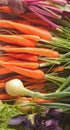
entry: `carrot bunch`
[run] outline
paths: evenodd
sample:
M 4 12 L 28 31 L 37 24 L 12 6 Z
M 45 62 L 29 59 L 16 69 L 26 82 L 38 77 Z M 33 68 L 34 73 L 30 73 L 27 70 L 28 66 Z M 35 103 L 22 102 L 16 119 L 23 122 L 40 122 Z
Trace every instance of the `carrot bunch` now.
M 28 77 L 39 79 L 44 77 L 44 72 L 41 70 L 39 70 L 40 65 L 39 65 L 38 61 L 38 57 L 40 56 L 44 56 L 50 58 L 57 58 L 61 55 L 58 52 L 47 48 L 42 48 L 36 47 L 37 43 L 41 40 L 39 39 L 47 40 L 51 40 L 52 36 L 50 32 L 44 29 L 43 29 L 36 27 L 30 25 L 24 24 L 13 22 L 9 20 L 1 20 L 0 23 L 0 27 L 7 27 L 16 29 L 22 33 L 24 34 L 10 35 L 0 35 L 0 41 L 1 41 L 5 42 L 5 46 L 2 46 L 1 44 L 1 50 L 6 52 L 9 56 L 14 57 L 14 60 L 11 61 L 13 62 L 6 61 L 8 62 L 3 62 L 3 65 L 1 60 L 0 62 L 1 66 L 5 67 L 7 68 L 8 66 L 11 67 L 7 69 L 11 69 L 13 65 L 13 70 L 11 71 L 13 71 L 20 74 L 24 75 Z M 18 61 L 15 60 L 16 58 L 21 59 L 19 60 L 23 59 L 23 62 L 18 60 Z M 6 57 L 5 59 L 1 59 L 5 61 Z M 34 61 L 35 63 L 32 62 Z M 32 70 L 33 69 L 35 70 Z
M 0 20 L 0 27 L 6 29 L 13 29 L 19 32 L 15 34 L 0 34 L 0 43 L 1 41 L 0 50 L 4 52 L 3 53 L 0 59 L 0 66 L 2 67 L 0 70 L 0 75 L 3 76 L 11 73 L 14 76 L 8 77 L 8 75 L 6 79 L 5 79 L 0 83 L 1 89 L 5 89 L 5 82 L 13 78 L 17 78 L 17 77 L 23 81 L 25 86 L 30 89 L 33 90 L 37 90 L 37 88 L 41 90 L 41 89 L 45 88 L 45 79 L 47 82 L 47 80 L 51 81 L 53 80 L 57 82 L 63 83 L 64 79 L 54 78 L 57 76 L 52 77 L 50 73 L 50 77 L 47 73 L 45 67 L 47 66 L 47 62 L 53 60 L 53 62 L 59 59 L 61 55 L 60 54 L 59 52 L 53 49 L 53 46 L 51 49 L 45 46 L 47 43 L 48 42 L 51 46 L 50 42 L 51 42 L 53 37 L 52 36 L 51 32 L 50 32 L 44 28 L 40 27 L 34 26 L 28 23 L 24 23 L 24 21 L 16 20 Z M 63 66 L 59 68 L 60 67 L 54 66 L 53 67 L 51 72 L 55 72 L 62 71 L 64 70 Z M 11 99 L 12 97 L 7 96 L 9 95 L 4 95 L 0 97 L 2 98 L 0 99 Z M 29 19 L 31 18 L 28 18 L 27 22 L 33 22 L 33 23 L 35 22 Z M 44 58 L 48 60 L 45 63 L 45 60 L 41 60 L 40 58 Z M 42 42 L 42 46 L 38 46 L 40 42 Z M 36 83 L 39 82 L 39 84 L 32 85 L 35 83 Z M 46 90 L 42 90 L 41 92 L 46 92 Z M 27 17 L 25 14 L 24 18 L 27 19 Z M 37 22 L 40 22 L 40 20 L 37 19 Z M 33 17 L 32 14 L 30 14 L 31 16 L 29 17 Z M 9 10 L 8 10 L 9 12 L 11 11 Z M 42 81 L 42 82 L 39 81 L 43 80 Z M 34 16 L 36 17 L 35 14 Z M 43 46 L 44 44 L 44 48 Z M 44 26 L 44 23 L 43 24 Z

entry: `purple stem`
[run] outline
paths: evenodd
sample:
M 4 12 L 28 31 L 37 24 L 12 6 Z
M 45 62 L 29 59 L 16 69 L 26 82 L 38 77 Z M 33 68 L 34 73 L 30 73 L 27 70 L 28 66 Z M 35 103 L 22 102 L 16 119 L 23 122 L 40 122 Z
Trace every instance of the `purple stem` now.
M 45 11 L 44 9 L 41 9 L 33 5 L 29 5 L 35 10 L 36 10 L 36 12 L 40 13 L 42 16 L 42 14 L 46 16 L 51 17 L 57 19 L 61 18 L 52 12 L 49 12 L 49 10 Z
M 29 9 L 33 12 L 43 20 L 49 24 L 53 29 L 59 28 L 59 26 L 55 24 L 45 17 L 40 14 L 35 11 L 37 10 L 35 10 L 30 6 L 29 5 Z
M 51 6 L 47 4 L 43 3 L 35 3 L 35 5 L 40 6 L 42 6 L 42 8 L 47 8 L 57 12 L 58 13 L 62 13 L 62 10 Z
M 24 2 L 29 2 L 27 3 L 35 2 L 44 1 L 42 0 L 21 0 Z
M 47 4 L 47 1 L 52 2 L 63 5 L 66 4 L 67 4 L 67 0 L 24 0 L 24 1 L 32 3 L 30 2 L 46 2 Z

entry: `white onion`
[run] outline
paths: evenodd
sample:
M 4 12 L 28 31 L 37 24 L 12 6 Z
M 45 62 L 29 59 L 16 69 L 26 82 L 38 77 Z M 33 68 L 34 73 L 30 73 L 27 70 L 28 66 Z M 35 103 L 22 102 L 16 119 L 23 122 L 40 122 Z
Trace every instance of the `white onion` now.
M 21 95 L 22 92 L 24 87 L 22 82 L 20 81 L 22 80 L 17 79 L 13 79 L 11 80 L 7 82 L 6 81 L 6 85 L 5 88 L 7 93 L 12 96 L 16 96 Z

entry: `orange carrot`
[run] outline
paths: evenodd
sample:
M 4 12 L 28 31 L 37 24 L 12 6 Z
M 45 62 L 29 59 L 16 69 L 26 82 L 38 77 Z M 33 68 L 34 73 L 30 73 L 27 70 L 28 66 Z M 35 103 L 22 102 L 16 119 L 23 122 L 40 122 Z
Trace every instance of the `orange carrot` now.
M 5 68 L 0 68 L 0 75 L 4 74 L 11 73 L 11 70 L 9 70 Z
M 4 88 L 5 87 L 5 83 L 1 82 L 0 85 L 0 89 Z
M 38 80 L 29 78 L 26 78 L 25 81 L 29 83 L 28 85 L 32 84 L 31 83 L 35 84 L 37 80 L 37 83 L 40 83 L 41 84 L 46 82 L 48 80 L 44 79 L 39 80 L 41 79 Z
M 25 101 L 23 100 L 32 102 L 37 103 L 42 103 L 46 102 L 50 103 L 54 101 L 50 100 L 49 100 L 37 98 L 32 99 L 34 98 L 24 97 L 20 97 L 17 99 L 21 101 L 21 100 Z
M 39 28 L 35 26 L 36 27 L 29 25 L 17 23 L 7 20 L 0 20 L 0 27 L 8 27 L 16 29 L 21 32 L 27 34 L 32 35 L 36 35 L 40 37 L 41 39 L 50 40 L 51 40 L 52 36 L 50 32 L 46 30 Z
M 45 56 L 49 58 L 56 58 L 60 56 L 60 54 L 56 51 L 50 49 L 40 48 L 15 48 L 5 47 L 0 48 L 7 52 L 19 53 L 23 52 L 21 53 L 26 53 L 33 54 L 41 56 Z
M 31 12 L 29 12 L 25 13 L 23 16 L 23 14 L 19 15 L 24 18 L 25 17 L 32 19 L 33 18 L 37 20 L 37 17 L 39 20 L 39 18 L 35 13 Z
M 53 68 L 52 71 L 56 72 L 60 72 L 64 70 L 64 66 L 57 66 Z
M 46 100 L 38 98 L 36 98 L 35 97 L 34 102 L 39 103 L 47 103 L 45 102 L 50 103 L 54 101 L 50 100 Z
M 35 63 L 31 62 L 24 62 L 16 60 L 17 61 L 13 60 L 15 61 L 10 61 L 4 62 L 4 64 L 9 65 L 19 66 L 19 67 L 31 69 L 38 69 L 40 65 L 38 63 L 34 62 Z
M 8 42 L 12 44 L 15 44 L 27 47 L 35 47 L 37 43 L 38 42 L 33 42 L 32 40 L 28 39 L 27 40 L 24 36 L 16 35 L 0 35 L 0 40 L 6 42 Z
M 0 60 L 9 61 L 13 61 L 14 59 L 14 58 L 7 56 L 2 56 L 1 55 Z
M 25 76 L 36 79 L 42 79 L 46 76 L 45 75 L 43 71 L 39 69 L 35 70 L 26 69 L 12 65 L 3 64 L 5 63 L 1 60 L 0 61 L 0 65 L 1 65 L 6 68 L 13 71 L 14 72 L 18 73 Z
M 5 93 L 4 94 L 0 94 L 0 100 L 2 100 L 13 99 L 13 97 Z
M 40 89 L 44 87 L 46 85 L 43 83 L 37 83 L 39 84 L 28 85 L 27 88 L 31 90 Z
M 11 77 L 8 76 L 2 79 L 1 78 L 1 82 L 3 82 L 3 83 L 8 81 L 9 80 L 16 78 L 19 78 L 21 81 L 23 79 L 24 81 L 26 77 L 22 75 L 16 74 L 18 75 L 9 76 Z
M 20 53 L 18 54 L 11 53 L 11 54 L 8 55 L 10 56 L 21 60 L 34 62 L 38 61 L 38 56 L 31 54 L 23 54 L 25 53 L 21 54 Z
M 0 10 L 4 11 L 8 13 L 11 13 L 12 12 L 9 7 L 5 6 L 1 6 L 0 9 Z
M 31 18 L 28 17 L 24 15 L 23 18 L 25 18 L 27 21 L 32 23 L 33 24 L 41 26 L 40 25 L 47 27 L 48 25 L 46 22 L 40 19 L 36 16 L 36 19 L 35 17 Z
M 14 22 L 19 23 L 26 24 L 30 25 L 31 23 L 30 22 L 25 20 L 19 20 L 21 19 L 17 20 L 11 20 Z
M 40 41 L 40 37 L 35 35 L 20 35 L 25 38 L 33 41 L 36 42 Z

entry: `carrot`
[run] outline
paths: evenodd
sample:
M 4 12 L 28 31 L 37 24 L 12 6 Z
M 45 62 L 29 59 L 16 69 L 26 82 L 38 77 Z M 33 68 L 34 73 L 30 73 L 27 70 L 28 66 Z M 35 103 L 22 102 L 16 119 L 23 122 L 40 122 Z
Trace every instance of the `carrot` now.
M 20 53 L 18 54 L 17 54 L 12 53 L 8 55 L 10 56 L 21 60 L 34 62 L 38 61 L 38 56 L 37 55 L 29 54 L 23 54 L 25 53 L 21 54 Z
M 53 68 L 52 71 L 56 72 L 60 72 L 64 70 L 64 66 L 57 66 Z
M 1 60 L 0 59 L 0 64 L 4 67 L 15 72 L 28 77 L 36 79 L 43 79 L 45 75 L 43 71 L 39 69 L 35 70 L 26 69 L 12 65 L 3 64 L 5 63 Z
M 34 98 L 34 102 L 39 103 L 46 103 L 44 102 L 50 103 L 54 101 L 50 100 L 46 100 L 38 98 Z
M 36 27 L 29 25 L 17 23 L 7 20 L 0 20 L 0 27 L 7 27 L 16 29 L 21 32 L 27 34 L 32 35 L 36 35 L 40 37 L 41 39 L 50 40 L 51 40 L 52 36 L 50 32 L 46 30 L 39 28 L 35 26 Z
M 35 84 L 37 80 L 37 83 L 40 83 L 41 84 L 46 82 L 48 80 L 43 79 L 39 80 L 41 79 L 38 80 L 29 78 L 30 79 L 26 78 L 25 81 L 29 83 L 28 85 L 33 84 L 31 83 Z
M 32 41 L 32 40 L 24 38 L 24 36 L 16 35 L 0 35 L 0 40 L 6 42 L 8 42 L 12 44 L 15 44 L 27 47 L 35 47 L 37 43 Z
M 0 94 L 0 100 L 12 99 L 13 99 L 13 97 L 5 93 L 4 94 Z
M 40 37 L 35 35 L 20 35 L 25 38 L 33 41 L 36 42 L 40 41 Z
M 40 18 L 34 13 L 32 12 L 28 12 L 26 13 L 23 15 L 24 14 L 20 14 L 20 17 L 24 17 L 22 18 L 26 17 L 32 19 L 33 18 L 37 20 L 38 19 Z
M 4 74 L 11 73 L 11 72 L 12 71 L 5 68 L 1 68 L 0 71 L 0 75 Z
M 23 52 L 21 53 L 26 53 L 33 54 L 41 56 L 45 56 L 49 58 L 56 58 L 60 56 L 60 54 L 56 51 L 50 49 L 40 48 L 15 48 L 5 47 L 7 48 L 4 47 L 0 48 L 7 52 L 19 53 Z
M 15 59 L 8 56 L 2 56 L 1 55 L 0 60 L 9 61 L 13 61 Z
M 37 84 L 29 85 L 25 88 L 27 88 L 31 90 L 40 89 L 44 87 L 45 86 L 44 83 L 39 83 Z
M 5 83 L 3 82 L 1 82 L 0 85 L 0 89 L 4 88 L 5 87 Z
M 24 14 L 23 19 L 24 17 L 27 21 L 32 23 L 33 24 L 41 26 L 40 25 L 47 27 L 48 25 L 46 22 L 40 19 L 36 16 L 36 19 L 34 16 L 33 19 L 25 16 Z
M 25 101 L 23 100 L 32 102 L 36 103 L 40 103 L 49 102 L 54 102 L 51 100 L 49 100 L 37 98 L 32 99 L 34 98 L 24 97 L 20 97 L 17 99 L 21 101 L 21 100 Z
M 24 62 L 20 61 L 16 60 L 18 61 L 13 60 L 15 61 L 10 61 L 4 62 L 4 64 L 9 65 L 19 66 L 19 67 L 31 69 L 38 69 L 39 68 L 39 64 L 35 62 L 36 63 L 30 62 Z
M 26 24 L 30 25 L 31 23 L 29 21 L 23 20 L 17 19 L 19 20 L 11 20 L 14 22 L 19 23 Z
M 15 75 L 11 76 L 9 78 L 9 76 L 5 78 L 1 79 L 1 83 L 2 81 L 3 83 L 8 81 L 9 80 L 16 78 L 19 78 L 20 80 L 24 79 L 24 81 L 26 77 L 22 75 Z
M 10 8 L 6 6 L 0 6 L 0 10 L 4 11 L 8 13 L 11 13 L 12 12 Z

